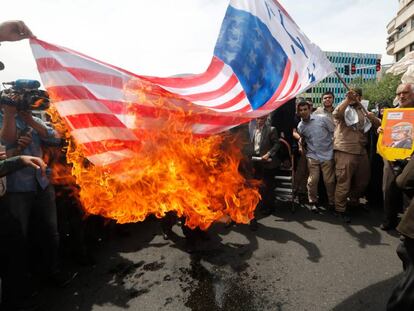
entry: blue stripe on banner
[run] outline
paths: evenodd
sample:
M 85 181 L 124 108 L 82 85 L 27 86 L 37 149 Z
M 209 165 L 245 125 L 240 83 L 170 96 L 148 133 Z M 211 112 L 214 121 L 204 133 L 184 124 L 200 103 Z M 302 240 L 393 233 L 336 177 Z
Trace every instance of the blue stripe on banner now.
M 226 13 L 215 49 L 214 54 L 232 68 L 242 85 L 253 109 L 258 109 L 270 99 L 277 89 L 283 77 L 284 70 L 288 60 L 288 58 L 278 41 L 274 38 L 265 24 L 258 18 L 250 13 L 236 9 L 229 5 Z

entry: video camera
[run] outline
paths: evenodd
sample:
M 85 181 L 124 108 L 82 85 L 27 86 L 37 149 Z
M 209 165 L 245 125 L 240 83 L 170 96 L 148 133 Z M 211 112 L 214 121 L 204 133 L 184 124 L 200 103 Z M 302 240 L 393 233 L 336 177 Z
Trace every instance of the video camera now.
M 39 90 L 40 85 L 39 81 L 35 80 L 23 79 L 19 79 L 11 82 L 2 82 L 4 90 L 0 91 L 0 104 L 15 106 L 18 111 L 39 110 L 45 110 L 49 108 L 50 104 L 49 97 L 48 93 L 44 90 Z

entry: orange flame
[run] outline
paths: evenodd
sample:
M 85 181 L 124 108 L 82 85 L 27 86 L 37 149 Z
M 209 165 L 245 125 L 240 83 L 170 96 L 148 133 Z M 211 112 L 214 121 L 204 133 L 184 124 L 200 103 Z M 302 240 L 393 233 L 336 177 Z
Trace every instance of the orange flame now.
M 190 130 L 182 125 L 189 113 L 179 112 L 169 115 L 164 127 L 156 131 L 137 130 L 136 134 L 140 137 L 142 143 L 134 158 L 119 162 L 116 166 L 106 167 L 98 167 L 90 164 L 83 155 L 81 147 L 68 138 L 67 161 L 71 166 L 71 174 L 75 179 L 79 193 L 79 198 L 84 209 L 88 213 L 114 219 L 119 223 L 142 222 L 150 213 L 160 218 L 172 210 L 180 217 L 184 216 L 188 227 L 193 228 L 198 227 L 205 230 L 214 222 L 231 219 L 239 223 L 247 223 L 252 219 L 255 208 L 260 199 L 258 188 L 259 183 L 255 180 L 246 180 L 239 171 L 239 166 L 242 156 L 235 137 L 228 134 L 199 138 L 193 136 Z M 56 114 L 52 112 L 52 120 L 59 130 L 64 129 Z M 70 182 L 70 177 L 66 180 L 64 169 L 58 168 L 56 177 Z M 140 87 L 138 91 L 142 101 L 146 100 L 145 95 Z M 165 100 L 160 100 L 160 105 L 166 105 Z M 132 106 L 131 113 L 135 113 Z

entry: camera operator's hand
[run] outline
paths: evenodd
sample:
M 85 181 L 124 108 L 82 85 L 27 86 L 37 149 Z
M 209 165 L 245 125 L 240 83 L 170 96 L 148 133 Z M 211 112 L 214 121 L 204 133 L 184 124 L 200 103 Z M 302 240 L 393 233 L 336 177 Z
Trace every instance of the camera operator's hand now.
M 6 151 L 1 150 L 0 153 L 0 160 L 5 160 L 7 158 Z
M 35 122 L 33 118 L 33 116 L 31 111 L 19 111 L 18 114 L 24 122 L 30 126 L 32 126 Z
M 43 177 L 45 174 L 47 165 L 44 162 L 41 158 L 32 156 L 22 155 L 20 158 L 22 162 L 25 166 L 29 166 L 34 168 L 36 169 L 40 169 L 42 173 Z
M 30 131 L 25 134 L 20 136 L 17 141 L 18 147 L 19 150 L 21 151 L 25 149 L 31 144 L 32 140 L 32 136 L 31 131 Z
M 0 41 L 17 41 L 28 38 L 34 37 L 31 31 L 25 24 L 23 21 L 13 20 L 15 21 L 7 21 L 0 24 Z
M 32 128 L 42 137 L 47 137 L 48 133 L 48 129 L 43 125 L 37 122 L 33 119 L 33 116 L 31 111 L 19 111 L 18 114 L 27 125 Z
M 4 113 L 7 114 L 12 115 L 14 118 L 14 116 L 17 112 L 17 110 L 15 106 L 9 105 L 1 105 L 1 107 Z

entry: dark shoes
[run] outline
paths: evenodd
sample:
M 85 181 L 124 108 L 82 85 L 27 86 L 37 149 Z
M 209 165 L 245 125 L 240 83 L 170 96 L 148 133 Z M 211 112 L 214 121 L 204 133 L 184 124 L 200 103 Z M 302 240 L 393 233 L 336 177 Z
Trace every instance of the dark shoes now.
M 264 208 L 263 210 L 262 208 L 261 214 L 264 216 L 269 216 L 273 213 L 272 212 L 270 208 Z
M 386 224 L 382 223 L 380 226 L 380 229 L 384 231 L 394 230 L 396 227 L 396 225 L 392 224 Z
M 335 216 L 341 218 L 343 222 L 348 224 L 351 223 L 351 218 L 348 213 L 344 212 L 335 212 Z
M 326 207 L 328 211 L 334 212 L 335 210 L 335 205 L 333 204 L 328 204 Z

